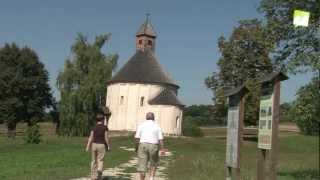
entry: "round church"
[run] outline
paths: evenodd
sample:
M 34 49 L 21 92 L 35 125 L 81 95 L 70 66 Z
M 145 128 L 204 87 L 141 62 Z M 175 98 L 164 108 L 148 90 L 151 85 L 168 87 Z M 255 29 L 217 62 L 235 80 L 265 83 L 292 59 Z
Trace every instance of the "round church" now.
M 166 72 L 155 56 L 155 47 L 157 35 L 147 16 L 145 21 L 141 26 L 136 34 L 136 52 L 118 72 L 113 77 L 107 84 L 107 96 L 106 105 L 110 110 L 112 115 L 108 122 L 108 129 L 116 131 L 135 131 L 138 125 L 145 120 L 145 116 L 147 112 L 153 112 L 155 115 L 155 121 L 159 124 L 162 129 L 164 134 L 169 135 L 181 135 L 181 129 L 183 105 L 177 96 L 179 87 L 170 77 Z

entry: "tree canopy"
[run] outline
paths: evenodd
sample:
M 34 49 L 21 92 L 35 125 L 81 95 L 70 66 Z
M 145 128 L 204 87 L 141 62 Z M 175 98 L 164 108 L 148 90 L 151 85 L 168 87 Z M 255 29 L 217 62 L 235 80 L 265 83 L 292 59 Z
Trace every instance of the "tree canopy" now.
M 72 57 L 66 60 L 63 70 L 59 74 L 57 80 L 57 85 L 60 92 L 61 98 L 59 105 L 59 110 L 60 112 L 59 117 L 60 121 L 59 126 L 59 132 L 61 135 L 74 136 L 81 136 L 88 135 L 90 128 L 93 124 L 95 120 L 94 117 L 95 113 L 99 110 L 99 106 L 104 103 L 106 96 L 106 82 L 111 78 L 112 72 L 115 68 L 117 63 L 118 55 L 114 54 L 109 54 L 107 55 L 101 52 L 103 47 L 110 38 L 110 34 L 101 35 L 96 37 L 93 43 L 89 42 L 86 36 L 79 34 L 74 43 L 71 49 Z
M 43 64 L 39 60 L 39 58 L 35 51 L 27 47 L 20 48 L 15 44 L 6 44 L 0 50 L 0 118 L 6 122 L 9 132 L 15 130 L 17 123 L 22 121 L 26 122 L 30 125 L 33 120 L 37 120 L 43 117 L 46 108 L 49 108 L 52 104 L 52 97 L 50 87 L 48 83 L 48 73 Z
M 275 61 L 282 65 L 292 73 L 303 72 L 320 72 L 320 0 L 301 0 L 297 1 L 287 0 L 262 0 L 259 9 L 264 15 L 266 19 L 267 29 L 269 36 L 277 46 L 277 50 L 274 54 Z M 293 24 L 293 14 L 294 10 L 302 10 L 310 12 L 309 27 L 295 27 Z
M 290 112 L 292 113 L 290 117 L 292 117 L 294 122 L 296 122 L 302 132 L 303 133 L 309 135 L 319 135 L 320 131 L 320 97 L 320 92 L 318 87 L 317 87 L 320 82 L 320 78 L 313 78 L 308 84 L 300 88 L 298 92 L 297 93 L 297 99 L 294 101 L 293 106 L 293 110 Z
M 260 88 L 258 82 L 261 77 L 274 69 L 273 64 L 269 56 L 272 51 L 274 46 L 269 40 L 267 34 L 268 33 L 263 27 L 261 22 L 256 19 L 250 20 L 240 21 L 239 26 L 234 29 L 229 39 L 222 37 L 218 40 L 219 49 L 221 53 L 221 57 L 218 61 L 219 71 L 212 73 L 214 74 L 205 80 L 207 87 L 212 89 L 215 95 L 215 104 L 221 104 L 223 107 L 225 103 L 224 91 L 227 89 L 234 88 L 241 85 L 246 84 L 250 91 L 246 98 L 246 102 L 245 123 L 248 125 L 255 125 L 258 119 Z

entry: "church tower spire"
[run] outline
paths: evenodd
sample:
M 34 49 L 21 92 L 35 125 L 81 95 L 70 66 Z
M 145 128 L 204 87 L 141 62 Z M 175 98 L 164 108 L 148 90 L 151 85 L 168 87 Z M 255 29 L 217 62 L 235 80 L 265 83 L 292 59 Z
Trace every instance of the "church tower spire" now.
M 141 51 L 147 50 L 151 50 L 153 53 L 155 50 L 155 45 L 156 33 L 149 19 L 150 14 L 146 14 L 146 18 L 145 22 L 141 25 L 137 33 L 136 34 L 136 46 L 137 50 L 143 50 Z

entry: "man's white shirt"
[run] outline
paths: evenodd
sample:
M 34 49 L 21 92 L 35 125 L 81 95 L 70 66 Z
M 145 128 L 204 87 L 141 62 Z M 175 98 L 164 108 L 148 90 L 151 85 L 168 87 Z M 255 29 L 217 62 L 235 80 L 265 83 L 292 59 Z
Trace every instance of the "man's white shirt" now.
M 146 120 L 138 126 L 135 136 L 135 138 L 139 138 L 140 139 L 140 143 L 144 143 L 157 144 L 159 143 L 159 140 L 163 140 L 163 136 L 162 131 L 159 125 L 152 120 Z

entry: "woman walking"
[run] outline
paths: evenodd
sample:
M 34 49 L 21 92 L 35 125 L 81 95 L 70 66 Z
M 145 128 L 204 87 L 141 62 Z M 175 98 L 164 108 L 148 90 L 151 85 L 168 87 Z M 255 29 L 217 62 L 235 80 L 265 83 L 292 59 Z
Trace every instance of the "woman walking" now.
M 89 138 L 87 144 L 86 149 L 87 153 L 91 148 L 92 155 L 91 168 L 91 179 L 94 180 L 100 180 L 102 177 L 103 164 L 104 160 L 105 152 L 110 150 L 110 142 L 108 132 L 108 128 L 104 124 L 105 117 L 109 118 L 110 114 L 106 117 L 103 113 L 97 113 L 96 118 L 96 123 L 95 127 L 91 130 Z

